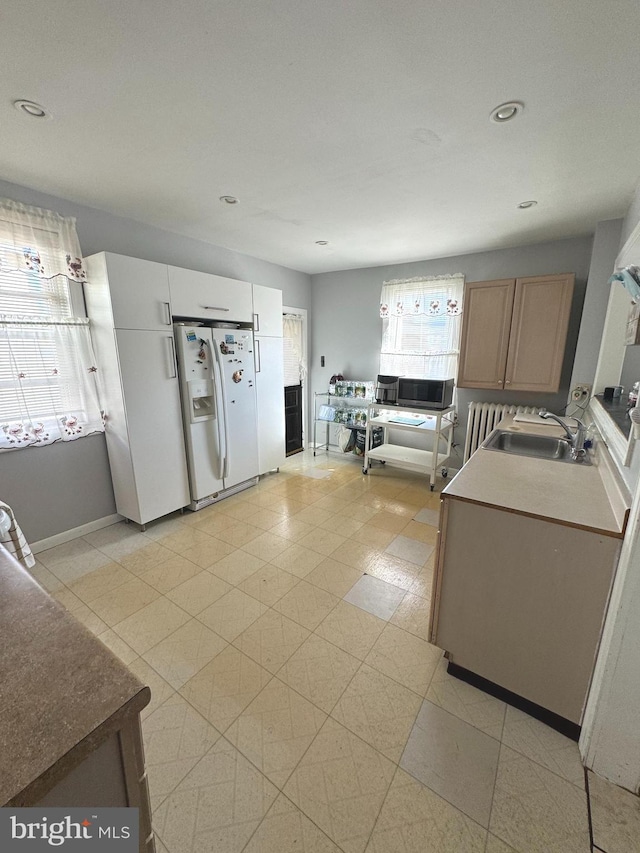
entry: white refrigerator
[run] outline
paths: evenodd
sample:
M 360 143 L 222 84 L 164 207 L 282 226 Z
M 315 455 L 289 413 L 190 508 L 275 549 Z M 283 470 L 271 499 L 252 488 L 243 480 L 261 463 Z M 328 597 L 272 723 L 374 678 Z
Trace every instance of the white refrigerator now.
M 179 372 L 191 497 L 190 509 L 196 510 L 257 483 L 259 470 L 258 454 L 254 350 L 253 331 L 249 328 L 222 328 L 199 325 L 187 322 L 174 325 Z

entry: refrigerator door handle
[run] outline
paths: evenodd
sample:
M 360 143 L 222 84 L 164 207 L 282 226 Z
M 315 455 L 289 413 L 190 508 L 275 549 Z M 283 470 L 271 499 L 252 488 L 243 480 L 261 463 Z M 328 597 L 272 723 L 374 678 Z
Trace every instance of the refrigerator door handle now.
M 228 475 L 228 433 L 224 394 L 222 371 L 218 349 L 217 342 L 213 339 L 212 346 L 214 354 L 214 368 L 216 375 L 214 384 L 217 415 L 216 419 L 219 445 L 221 452 L 219 460 L 218 479 L 225 479 Z
M 258 332 L 260 330 L 259 317 L 259 313 L 254 313 L 254 319 L 255 317 L 254 324 L 254 333 Z
M 171 370 L 169 377 L 171 379 L 177 378 L 177 361 L 176 356 L 175 341 L 173 335 L 170 335 L 166 337 L 169 342 L 169 347 L 170 351 L 169 358 L 169 362 Z
M 254 341 L 255 353 L 255 372 L 257 373 L 261 372 L 261 363 L 260 344 L 260 340 L 256 338 Z
M 171 326 L 172 322 L 171 307 L 169 302 L 165 302 L 161 303 L 165 306 L 166 312 L 166 325 Z

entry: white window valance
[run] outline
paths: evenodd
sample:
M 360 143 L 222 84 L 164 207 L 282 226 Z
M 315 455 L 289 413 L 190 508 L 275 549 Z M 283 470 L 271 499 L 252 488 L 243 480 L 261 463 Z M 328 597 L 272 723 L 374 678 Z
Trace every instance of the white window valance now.
M 390 316 L 417 315 L 436 316 L 445 315 L 454 316 L 462 313 L 462 293 L 465 277 L 461 274 L 434 277 L 419 277 L 408 279 L 387 281 L 383 283 L 380 307 L 380 317 L 385 318 Z
M 85 278 L 75 220 L 71 217 L 63 217 L 54 212 L 22 204 L 6 198 L 0 198 L 0 271 L 5 272 L 23 271 L 35 274 L 44 279 L 50 279 L 56 276 L 63 276 L 69 280 L 83 282 Z
M 93 351 L 88 321 L 74 305 L 82 305 L 81 283 L 85 277 L 74 220 L 52 212 L 26 206 L 10 200 L 0 199 L 0 450 L 12 450 L 29 446 L 41 446 L 60 440 L 66 441 L 104 430 L 98 392 L 99 372 Z

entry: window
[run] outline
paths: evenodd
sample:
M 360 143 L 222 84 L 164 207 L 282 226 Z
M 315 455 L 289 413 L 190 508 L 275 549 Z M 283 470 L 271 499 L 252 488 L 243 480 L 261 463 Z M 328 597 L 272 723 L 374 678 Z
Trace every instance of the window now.
M 383 322 L 380 368 L 381 374 L 400 375 L 424 378 L 455 378 L 457 373 L 464 279 L 462 275 L 434 277 L 385 282 L 382 289 L 380 311 Z
M 0 198 L 0 450 L 53 443 L 58 440 L 71 440 L 103 429 L 97 391 L 97 368 L 91 345 L 88 320 L 84 316 L 81 287 L 84 276 L 74 221 L 53 213 Z
M 284 365 L 284 387 L 299 385 L 306 374 L 306 367 L 304 355 L 303 328 L 303 316 L 286 312 L 283 316 L 283 343 Z

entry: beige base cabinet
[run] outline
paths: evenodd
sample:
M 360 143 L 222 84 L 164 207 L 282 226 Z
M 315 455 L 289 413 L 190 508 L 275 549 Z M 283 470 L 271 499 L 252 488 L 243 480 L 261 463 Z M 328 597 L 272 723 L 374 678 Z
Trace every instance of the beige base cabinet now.
M 551 393 L 559 390 L 575 278 L 573 274 L 558 275 L 466 283 L 457 387 Z
M 580 724 L 600 638 L 607 602 L 621 542 L 619 538 L 444 496 L 442 503 L 429 639 L 449 653 L 452 662 L 576 724 Z

